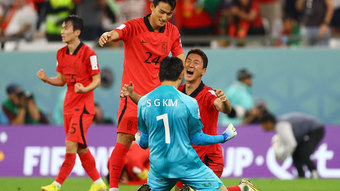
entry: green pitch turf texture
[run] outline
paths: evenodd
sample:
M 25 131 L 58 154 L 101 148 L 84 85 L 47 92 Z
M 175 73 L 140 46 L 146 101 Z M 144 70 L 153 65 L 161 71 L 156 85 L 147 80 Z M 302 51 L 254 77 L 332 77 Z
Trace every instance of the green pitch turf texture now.
M 305 179 L 285 180 L 271 179 L 252 179 L 253 184 L 257 187 L 263 191 L 340 191 L 340 179 L 321 179 L 317 180 Z M 50 184 L 54 179 L 52 178 L 0 178 L 0 191 L 39 191 L 41 186 Z M 61 191 L 88 191 L 92 181 L 88 178 L 68 178 L 64 183 Z M 229 186 L 238 185 L 240 179 L 222 179 L 225 185 Z M 134 186 L 120 185 L 120 191 L 133 191 L 137 190 L 139 186 Z

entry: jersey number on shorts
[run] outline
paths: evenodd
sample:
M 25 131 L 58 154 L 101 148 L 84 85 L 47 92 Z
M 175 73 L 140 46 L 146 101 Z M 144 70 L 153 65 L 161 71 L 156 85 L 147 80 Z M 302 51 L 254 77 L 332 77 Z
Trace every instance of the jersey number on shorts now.
M 168 114 L 166 113 L 167 114 L 163 114 L 156 117 L 157 121 L 159 120 L 163 120 L 163 124 L 165 129 L 165 142 L 166 144 L 170 144 L 170 131 L 169 127 Z
M 69 133 L 71 134 L 73 134 L 77 131 L 76 130 L 77 123 L 72 123 L 71 125 L 71 129 L 69 129 Z
M 148 55 L 148 57 L 144 62 L 148 64 L 154 63 L 156 66 L 159 62 L 159 60 L 161 56 L 159 56 L 152 58 L 152 56 L 153 56 L 151 52 L 146 52 Z

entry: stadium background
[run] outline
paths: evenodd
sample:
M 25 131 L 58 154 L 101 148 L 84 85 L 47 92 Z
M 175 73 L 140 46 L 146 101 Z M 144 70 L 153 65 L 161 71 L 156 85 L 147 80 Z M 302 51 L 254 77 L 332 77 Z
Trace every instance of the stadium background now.
M 236 80 L 236 72 L 241 68 L 248 68 L 254 75 L 252 91 L 255 98 L 263 98 L 267 103 L 271 111 L 278 115 L 294 111 L 299 111 L 311 114 L 319 118 L 324 124 L 331 125 L 340 124 L 340 104 L 339 100 L 340 92 L 340 78 L 338 77 L 340 70 L 340 66 L 338 62 L 340 58 L 339 50 L 335 49 L 300 48 L 298 49 L 204 49 L 209 59 L 209 63 L 207 72 L 203 79 L 204 83 L 214 88 L 218 88 L 224 90 Z M 1 63 L 0 80 L 0 102 L 6 98 L 6 87 L 9 83 L 13 82 L 21 85 L 23 89 L 33 93 L 38 106 L 47 113 L 50 119 L 55 104 L 56 96 L 64 89 L 60 87 L 54 87 L 43 83 L 36 77 L 36 73 L 40 68 L 44 68 L 48 76 L 55 76 L 56 58 L 56 51 L 49 52 L 0 52 Z M 123 67 L 123 49 L 108 50 L 98 49 L 97 52 L 99 59 L 100 69 L 109 68 L 114 74 L 112 86 L 107 88 L 99 87 L 95 92 L 95 99 L 102 107 L 106 116 L 116 119 L 117 115 L 120 85 Z
M 205 48 L 209 61 L 208 71 L 202 79 L 206 84 L 215 88 L 224 89 L 234 82 L 236 73 L 241 68 L 247 68 L 254 73 L 253 92 L 255 98 L 263 98 L 274 113 L 279 114 L 294 111 L 300 111 L 317 116 L 327 127 L 326 137 L 314 157 L 323 178 L 340 178 L 340 152 L 336 137 L 340 135 L 340 104 L 339 99 L 340 91 L 339 64 L 340 56 L 337 49 L 300 48 L 296 49 L 213 49 Z M 58 126 L 21 126 L 17 127 L 5 126 L 0 126 L 0 176 L 29 177 L 53 177 L 59 168 L 64 150 L 63 132 Z M 276 161 L 270 147 L 270 140 L 273 133 L 266 133 L 258 126 L 239 127 L 239 137 L 228 144 L 224 144 L 224 153 L 227 157 L 223 177 L 234 177 L 271 178 L 290 179 L 295 177 L 296 173 L 291 165 L 291 159 L 282 164 Z M 55 51 L 36 51 L 32 52 L 1 52 L 0 102 L 6 98 L 6 87 L 8 83 L 14 82 L 21 85 L 24 89 L 32 92 L 39 107 L 48 114 L 50 121 L 56 98 L 63 88 L 50 86 L 41 82 L 36 76 L 37 69 L 44 68 L 48 76 L 54 76 L 56 64 Z M 109 87 L 100 87 L 95 92 L 95 100 L 99 102 L 107 116 L 116 119 L 118 104 L 123 64 L 123 50 L 119 49 L 104 50 L 96 49 L 99 59 L 101 70 L 105 68 L 111 70 L 113 74 L 113 84 Z M 106 160 L 116 140 L 115 126 L 98 126 L 90 129 L 88 140 L 95 154 L 98 168 L 103 176 L 107 173 Z M 78 160 L 78 166 L 74 170 L 71 176 L 85 176 Z M 225 127 L 219 127 L 220 132 Z

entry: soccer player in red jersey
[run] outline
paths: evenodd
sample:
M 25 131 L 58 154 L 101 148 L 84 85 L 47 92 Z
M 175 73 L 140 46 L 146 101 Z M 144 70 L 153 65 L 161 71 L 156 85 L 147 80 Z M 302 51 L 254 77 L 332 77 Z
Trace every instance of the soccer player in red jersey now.
M 188 53 L 184 65 L 185 74 L 184 72 L 185 84 L 180 86 L 179 86 L 178 90 L 196 99 L 198 103 L 200 111 L 201 119 L 204 128 L 202 129 L 204 133 L 211 135 L 217 135 L 217 124 L 219 112 L 230 113 L 231 109 L 230 103 L 223 91 L 219 89 L 215 90 L 210 87 L 205 85 L 201 79 L 206 72 L 208 63 L 208 59 L 205 53 L 200 49 L 191 49 Z M 221 146 L 218 144 L 213 144 L 215 145 L 198 146 L 193 145 L 200 158 L 205 164 L 213 170 L 218 177 L 221 177 L 224 165 L 224 163 Z
M 126 158 L 124 169 L 126 170 L 128 177 L 128 184 L 141 184 L 146 183 L 148 175 L 148 170 L 149 172 L 150 166 L 149 155 L 150 149 L 146 149 L 146 150 L 142 149 L 135 141 L 131 145 Z
M 191 49 L 188 53 L 184 65 L 184 72 L 185 84 L 178 87 L 178 90 L 196 99 L 198 103 L 203 127 L 202 131 L 206 134 L 213 135 L 217 135 L 217 124 L 219 112 L 227 113 L 231 113 L 231 106 L 229 101 L 223 91 L 219 89 L 215 90 L 203 83 L 202 78 L 207 71 L 208 59 L 205 53 L 200 49 Z M 199 146 L 193 145 L 193 146 L 201 160 L 219 177 L 221 177 L 224 166 L 224 160 L 221 146 L 218 143 L 213 145 L 205 145 Z M 248 179 L 242 179 L 240 185 L 237 186 L 227 187 L 227 191 L 256 190 Z M 182 187 L 182 183 L 177 183 L 176 187 Z
M 154 0 L 150 6 L 152 13 L 142 18 L 133 19 L 125 22 L 115 29 L 111 31 L 103 33 L 98 41 L 101 46 L 109 42 L 119 40 L 123 40 L 124 44 L 124 68 L 122 80 L 122 85 L 127 84 L 132 80 L 135 85 L 135 91 L 139 94 L 144 95 L 160 85 L 158 77 L 159 66 L 162 59 L 172 53 L 172 56 L 176 56 L 184 61 L 185 57 L 181 44 L 179 31 L 176 26 L 168 22 L 172 17 L 176 4 L 176 0 Z M 126 155 L 137 131 L 137 105 L 133 103 L 128 97 L 122 97 L 120 100 L 118 114 L 118 128 L 117 130 L 118 136 L 116 144 L 110 158 L 110 190 L 118 190 L 119 178 L 122 170 Z
M 78 154 L 84 169 L 93 181 L 90 191 L 106 190 L 106 186 L 96 168 L 95 160 L 87 146 L 86 135 L 88 129 L 94 117 L 94 94 L 93 90 L 99 86 L 101 82 L 97 56 L 95 52 L 89 47 L 81 42 L 79 38 L 83 28 L 83 22 L 78 16 L 70 15 L 63 21 L 61 34 L 63 42 L 68 45 L 58 50 L 57 55 L 57 77 L 47 77 L 43 69 L 39 69 L 36 76 L 46 83 L 56 86 L 64 86 L 66 82 L 68 88 L 64 102 L 63 112 L 64 118 L 64 127 L 66 135 L 66 142 L 65 140 L 66 150 L 65 159 L 56 179 L 52 184 L 42 187 L 42 191 L 58 191 L 65 180 L 72 170 L 76 160 L 76 154 Z

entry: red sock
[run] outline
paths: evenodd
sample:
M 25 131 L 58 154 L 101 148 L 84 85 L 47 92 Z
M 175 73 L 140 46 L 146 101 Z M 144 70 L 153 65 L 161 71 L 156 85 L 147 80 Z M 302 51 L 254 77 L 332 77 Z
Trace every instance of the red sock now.
M 110 159 L 110 188 L 116 187 L 117 189 L 118 187 L 120 177 L 125 161 L 127 153 L 129 149 L 130 148 L 120 143 L 116 143 L 114 150 L 112 152 Z
M 226 187 L 228 191 L 241 191 L 241 188 L 238 186 L 234 186 L 230 187 Z
M 61 167 L 58 175 L 56 179 L 56 182 L 60 183 L 62 185 L 66 178 L 68 177 L 72 170 L 74 166 L 76 159 L 76 153 L 66 153 L 65 155 L 65 159 Z
M 79 157 L 82 163 L 82 165 L 89 177 L 94 181 L 98 180 L 101 177 L 97 169 L 96 170 L 96 165 L 95 160 L 89 149 L 88 150 L 85 154 L 79 155 Z

